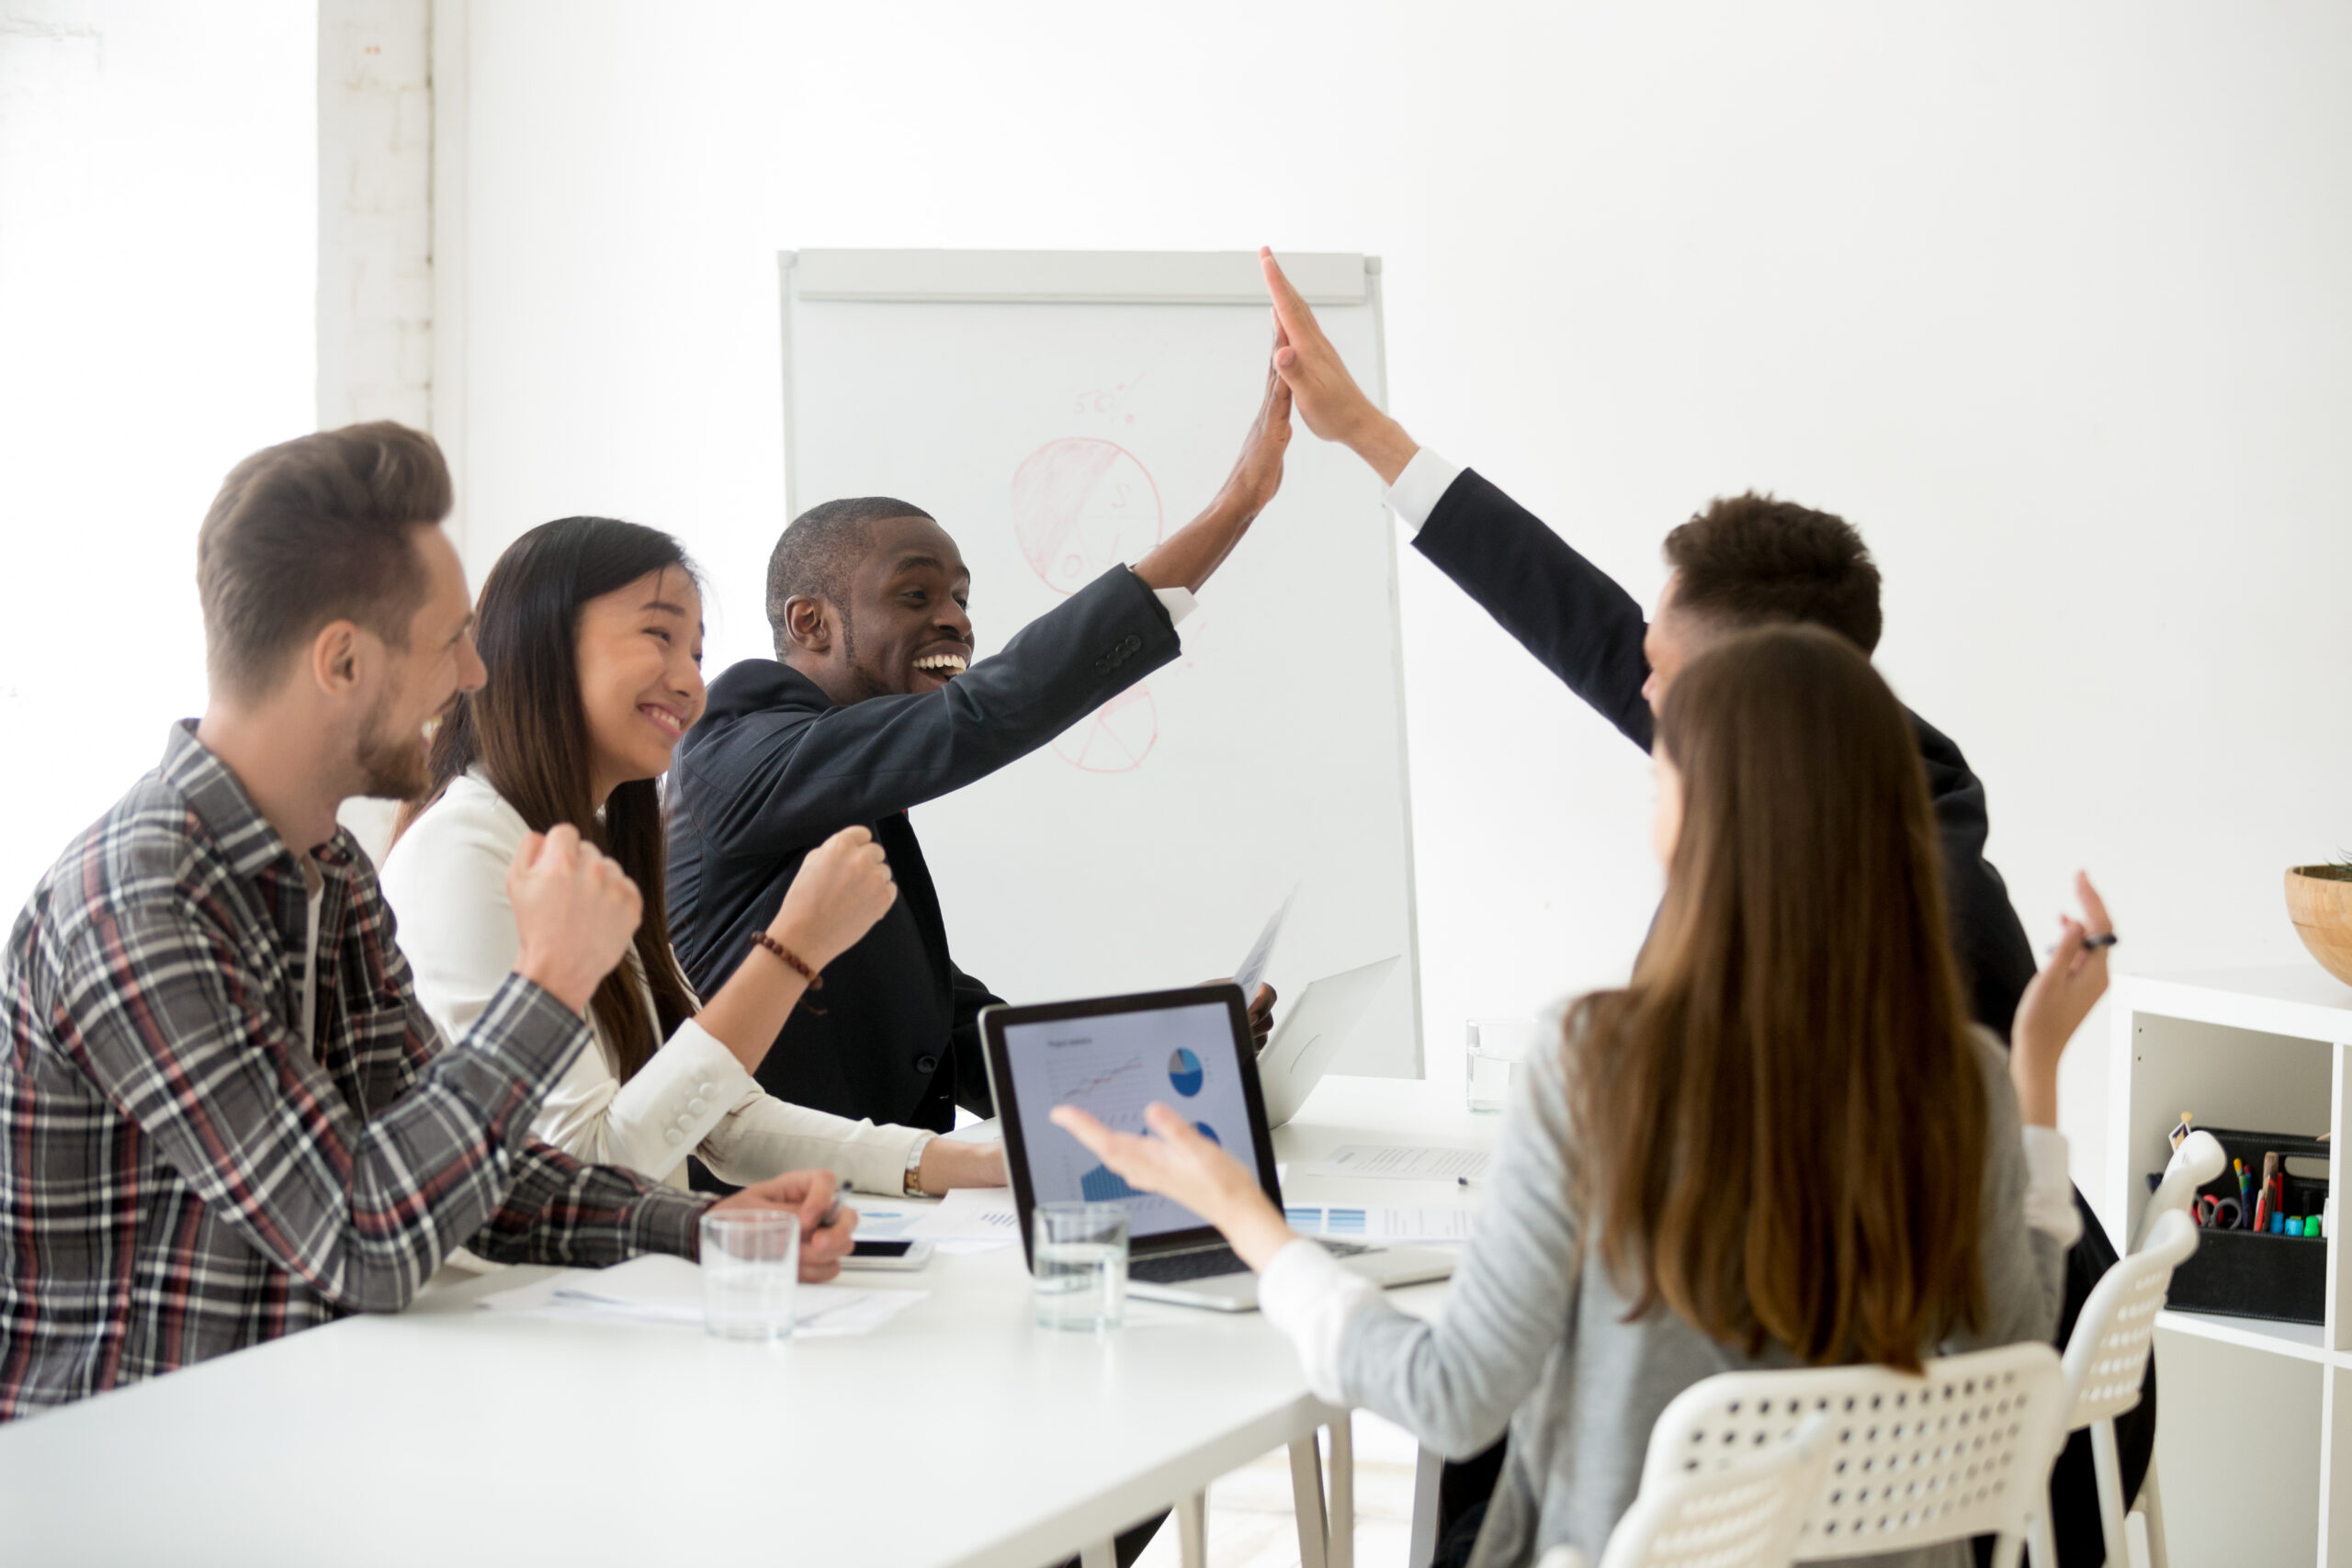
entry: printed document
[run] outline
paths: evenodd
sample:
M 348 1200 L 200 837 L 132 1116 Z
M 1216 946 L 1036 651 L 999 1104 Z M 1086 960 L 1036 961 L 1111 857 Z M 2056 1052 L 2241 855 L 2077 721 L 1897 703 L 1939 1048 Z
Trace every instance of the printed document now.
M 1453 1147 L 1343 1145 L 1322 1158 L 1298 1167 L 1301 1175 L 1450 1181 L 1458 1179 L 1481 1179 L 1492 1160 L 1488 1152 Z

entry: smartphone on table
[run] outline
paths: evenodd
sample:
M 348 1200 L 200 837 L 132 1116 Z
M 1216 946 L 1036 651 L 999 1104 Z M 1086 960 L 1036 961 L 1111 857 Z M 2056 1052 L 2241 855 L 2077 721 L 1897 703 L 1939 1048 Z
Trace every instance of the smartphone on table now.
M 911 1239 L 854 1240 L 850 1254 L 842 1260 L 843 1269 L 911 1270 L 922 1269 L 932 1258 L 933 1248 L 931 1241 Z

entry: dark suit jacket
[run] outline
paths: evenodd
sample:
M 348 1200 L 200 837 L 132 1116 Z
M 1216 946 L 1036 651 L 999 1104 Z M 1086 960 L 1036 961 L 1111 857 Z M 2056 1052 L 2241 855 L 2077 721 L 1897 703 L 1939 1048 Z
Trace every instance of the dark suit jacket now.
M 797 1009 L 755 1076 L 771 1095 L 839 1114 L 948 1131 L 958 1102 L 982 1115 L 991 1113 L 975 1016 L 997 998 L 953 964 L 941 908 L 906 809 L 966 785 L 1029 753 L 1180 651 L 1169 614 L 1139 578 L 1119 566 L 1022 630 L 1003 649 L 935 693 L 878 697 L 838 707 L 806 676 L 772 660 L 741 661 L 711 684 L 706 714 L 681 742 L 670 775 L 668 907 L 673 942 L 695 987 L 707 997 L 731 975 L 778 908 L 807 852 L 843 827 L 867 824 L 887 852 L 900 895 L 875 929 L 824 970 L 824 986 Z
M 1627 592 L 1541 522 L 1474 470 L 1465 470 L 1449 488 L 1416 537 L 1415 547 L 1577 694 L 1645 751 L 1651 746 L 1653 719 L 1641 691 L 1648 674 L 1642 609 Z M 1983 856 L 1989 828 L 1984 792 L 1956 744 L 1915 715 L 1911 716 L 1926 768 L 1943 853 L 1952 939 L 1974 1017 L 2007 1040 L 2018 998 L 2037 970 L 2033 953 L 1998 873 Z M 2103 1551 L 2086 1433 L 2075 1433 L 2053 1474 L 2053 1526 L 2064 1568 L 2098 1562 Z M 2085 1234 L 2069 1254 L 2066 1297 L 2058 1342 L 2063 1345 L 2090 1289 L 2117 1258 L 2112 1244 L 2077 1190 Z M 2153 1450 L 2155 1371 L 2150 1360 L 2143 1405 L 2117 1421 L 2127 1493 L 2135 1493 Z
M 1466 592 L 1548 669 L 1645 751 L 1652 744 L 1653 716 L 1641 691 L 1649 672 L 1642 644 L 1646 627 L 1641 607 L 1627 592 L 1538 520 L 1473 470 L 1465 470 L 1445 494 L 1415 540 L 1416 547 Z M 1983 857 L 1989 827 L 1984 788 L 1954 742 L 1912 714 L 1941 840 L 1952 937 L 1974 1017 L 2007 1040 L 2018 998 L 2037 970 L 2032 953 L 1998 872 Z

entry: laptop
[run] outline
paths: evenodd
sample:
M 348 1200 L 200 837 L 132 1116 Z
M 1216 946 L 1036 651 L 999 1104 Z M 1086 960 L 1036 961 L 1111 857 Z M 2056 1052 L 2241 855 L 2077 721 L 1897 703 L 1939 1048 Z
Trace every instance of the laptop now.
M 1056 1104 L 1077 1103 L 1118 1130 L 1140 1132 L 1144 1109 L 1155 1100 L 1170 1104 L 1257 1173 L 1262 1191 L 1282 1207 L 1272 1140 L 1241 991 L 1229 984 L 1027 1007 L 993 1006 L 981 1011 L 980 1027 L 1024 1252 L 1034 1272 L 1032 1216 L 1038 1202 L 1088 1201 L 1118 1203 L 1130 1213 L 1129 1294 L 1235 1313 L 1255 1309 L 1257 1279 L 1212 1226 L 1172 1200 L 1134 1190 L 1047 1118 Z M 1444 1279 L 1453 1271 L 1454 1257 L 1433 1248 L 1369 1247 L 1317 1240 L 1349 1269 L 1385 1287 Z
M 1395 956 L 1311 983 L 1295 1005 L 1284 1011 L 1270 1042 L 1256 1058 L 1270 1127 L 1283 1126 L 1296 1115 L 1399 960 Z

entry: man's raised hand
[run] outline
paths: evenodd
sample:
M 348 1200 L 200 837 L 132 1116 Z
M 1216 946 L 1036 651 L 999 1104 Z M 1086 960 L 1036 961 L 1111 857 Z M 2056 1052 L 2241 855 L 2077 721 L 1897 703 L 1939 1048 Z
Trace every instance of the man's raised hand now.
M 1181 587 L 1196 592 L 1226 559 L 1281 486 L 1284 454 L 1290 438 L 1292 398 L 1287 386 L 1274 371 L 1270 355 L 1261 400 L 1234 468 L 1206 510 L 1134 562 L 1133 572 L 1154 590 Z M 1276 352 L 1283 340 L 1277 330 Z
M 1274 368 L 1272 355 L 1280 352 L 1285 339 L 1277 326 L 1265 376 L 1261 404 L 1245 436 L 1244 447 L 1212 509 L 1227 509 L 1238 515 L 1254 519 L 1276 495 L 1283 479 L 1284 457 L 1291 434 L 1292 392 Z
M 1280 330 L 1273 367 L 1291 393 L 1298 416 L 1317 437 L 1348 446 L 1378 472 L 1385 483 L 1393 484 L 1418 447 L 1396 423 L 1377 408 L 1355 381 L 1302 297 L 1295 289 L 1269 248 L 1261 248 L 1261 263 Z
M 515 972 L 537 983 L 574 1011 L 584 1010 L 597 986 L 627 953 L 642 918 L 642 902 L 637 886 L 613 861 L 582 840 L 575 827 L 560 823 L 546 834 L 528 834 L 511 864 L 505 884 L 520 939 Z

